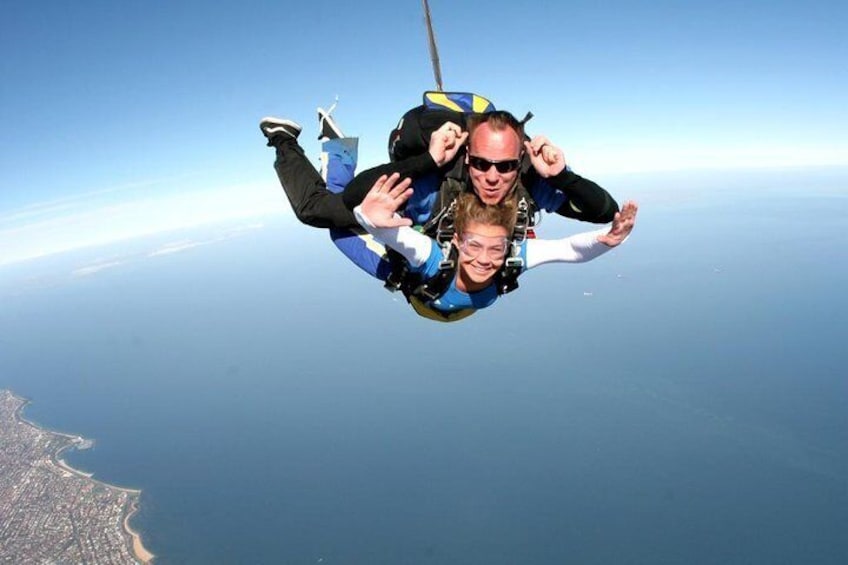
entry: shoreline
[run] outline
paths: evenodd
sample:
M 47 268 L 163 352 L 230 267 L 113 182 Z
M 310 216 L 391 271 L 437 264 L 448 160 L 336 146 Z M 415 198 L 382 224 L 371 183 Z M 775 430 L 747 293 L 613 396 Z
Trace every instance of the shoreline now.
M 15 420 L 34 429 L 63 437 L 67 440 L 66 444 L 57 449 L 50 457 L 51 462 L 60 470 L 94 482 L 105 487 L 126 493 L 128 497 L 122 523 L 122 528 L 130 540 L 131 551 L 139 562 L 143 565 L 152 565 L 155 555 L 144 547 L 141 534 L 134 530 L 130 524 L 130 520 L 139 510 L 139 498 L 142 492 L 141 490 L 118 486 L 93 478 L 93 474 L 72 467 L 61 457 L 62 453 L 72 449 L 80 450 L 79 443 L 90 442 L 90 447 L 95 442 L 82 438 L 81 436 L 64 433 L 39 424 L 24 417 L 23 411 L 32 401 L 27 398 L 19 396 L 7 390 L 12 397 L 22 402 L 15 412 Z
M 138 498 L 134 497 L 129 503 L 128 511 L 126 513 L 122 522 L 124 531 L 129 535 L 132 541 L 132 551 L 136 558 L 144 565 L 148 565 L 153 562 L 155 555 L 145 548 L 140 534 L 134 530 L 130 524 L 131 518 L 139 511 Z

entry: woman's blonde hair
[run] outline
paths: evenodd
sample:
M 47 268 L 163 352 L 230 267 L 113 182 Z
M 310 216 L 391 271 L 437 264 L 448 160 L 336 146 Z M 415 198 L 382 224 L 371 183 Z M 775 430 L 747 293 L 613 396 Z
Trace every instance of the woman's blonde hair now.
M 460 235 L 464 233 L 469 223 L 473 222 L 485 225 L 492 225 L 504 227 L 508 233 L 508 237 L 511 237 L 516 221 L 517 205 L 516 197 L 513 195 L 505 199 L 501 203 L 494 205 L 487 205 L 480 201 L 476 194 L 467 192 L 460 194 L 457 198 L 457 203 L 455 215 L 455 233 Z

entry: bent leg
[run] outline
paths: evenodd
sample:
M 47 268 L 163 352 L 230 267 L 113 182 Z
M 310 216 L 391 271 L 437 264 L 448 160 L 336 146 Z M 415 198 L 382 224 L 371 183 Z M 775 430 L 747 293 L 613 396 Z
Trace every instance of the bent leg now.
M 325 182 L 309 161 L 295 139 L 284 139 L 275 145 L 277 157 L 274 168 L 296 216 L 302 223 L 321 228 L 345 228 L 358 226 L 352 212 L 345 207 L 340 194 L 329 191 Z

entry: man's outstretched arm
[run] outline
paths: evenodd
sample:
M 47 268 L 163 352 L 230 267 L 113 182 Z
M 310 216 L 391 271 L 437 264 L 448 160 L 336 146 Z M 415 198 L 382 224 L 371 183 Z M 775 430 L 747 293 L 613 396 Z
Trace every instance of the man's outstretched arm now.
M 607 223 L 612 221 L 619 210 L 618 205 L 609 193 L 597 184 L 574 173 L 567 167 L 564 155 L 561 149 L 553 144 L 544 136 L 537 136 L 524 143 L 527 154 L 533 166 L 525 183 L 541 208 L 551 211 L 555 211 L 560 215 L 592 223 Z
M 591 180 L 582 177 L 566 169 L 558 175 L 547 180 L 552 187 L 562 191 L 565 196 L 565 200 L 556 211 L 557 214 L 582 221 L 594 223 L 607 223 L 612 221 L 619 210 L 618 204 L 607 191 Z

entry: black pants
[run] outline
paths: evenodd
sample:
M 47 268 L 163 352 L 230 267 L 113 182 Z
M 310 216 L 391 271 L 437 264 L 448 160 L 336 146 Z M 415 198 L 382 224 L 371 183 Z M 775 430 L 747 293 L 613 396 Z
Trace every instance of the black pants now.
M 359 226 L 352 212 L 345 206 L 341 195 L 329 191 L 325 182 L 305 155 L 302 149 L 294 139 L 288 138 L 275 145 L 277 157 L 274 166 L 281 184 L 296 216 L 302 223 L 319 228 L 347 228 Z

